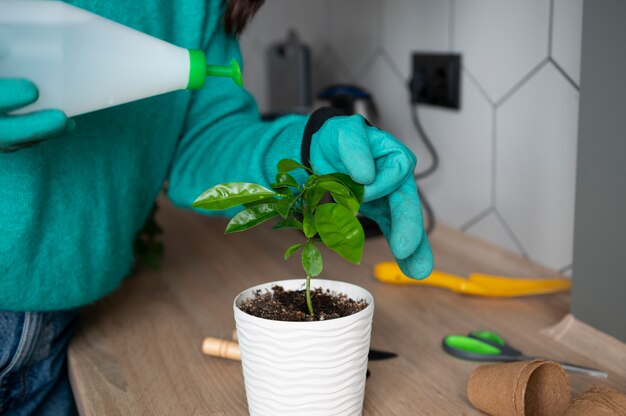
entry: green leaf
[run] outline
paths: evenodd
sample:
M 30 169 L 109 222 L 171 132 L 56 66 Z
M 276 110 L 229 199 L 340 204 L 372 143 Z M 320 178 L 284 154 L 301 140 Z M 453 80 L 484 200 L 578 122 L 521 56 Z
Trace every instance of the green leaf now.
M 309 277 L 313 277 L 318 276 L 321 272 L 323 268 L 322 256 L 320 252 L 316 246 L 308 241 L 302 253 L 302 265 L 305 272 Z
M 275 229 L 295 228 L 296 229 L 303 230 L 303 225 L 301 222 L 294 218 L 287 218 L 276 223 L 273 227 Z
M 335 201 L 349 210 L 355 215 L 358 213 L 360 206 L 359 202 L 356 197 L 354 197 L 351 193 L 348 195 L 343 195 L 331 193 Z
M 341 205 L 333 203 L 320 205 L 316 210 L 315 215 L 315 226 L 320 237 L 325 245 L 352 263 L 359 264 L 361 259 L 364 242 L 364 232 L 360 223 L 354 214 L 348 209 Z
M 318 181 L 315 186 L 319 187 L 333 193 L 345 195 L 351 194 L 351 190 L 342 182 L 334 178 L 323 178 Z
M 363 199 L 364 191 L 364 186 L 354 181 L 349 175 L 341 173 L 331 173 L 333 174 L 324 175 L 324 177 L 332 177 L 340 181 L 346 185 L 350 189 L 352 193 L 357 199 L 361 203 Z
M 268 204 L 261 204 L 252 206 L 243 210 L 233 217 L 227 226 L 225 232 L 227 234 L 244 231 L 279 215 L 275 208 L 275 204 L 272 203 Z
M 303 214 L 303 231 L 306 237 L 309 238 L 313 237 L 317 232 L 317 230 L 315 226 L 314 219 L 313 215 L 310 210 L 306 210 Z
M 326 192 L 326 190 L 322 188 L 317 187 L 316 185 L 312 185 L 312 187 L 305 191 L 305 193 L 303 197 L 305 202 L 307 206 L 313 209 L 317 206 L 322 198 Z
M 279 173 L 284 173 L 292 171 L 298 169 L 303 169 L 310 172 L 311 170 L 297 161 L 289 159 L 283 159 L 278 163 L 277 168 Z
M 281 217 L 286 218 L 289 216 L 289 212 L 291 208 L 291 206 L 295 199 L 295 197 L 291 196 L 285 196 L 285 197 L 276 203 L 275 206 L 276 209 L 281 216 Z
M 354 214 L 358 213 L 360 205 L 359 201 L 352 193 L 348 186 L 335 178 L 330 179 L 326 178 L 321 180 L 315 185 L 330 192 L 335 201 L 351 211 Z
M 284 185 L 298 188 L 299 185 L 293 176 L 287 173 L 279 173 L 276 175 L 275 184 L 278 185 Z
M 222 210 L 243 204 L 261 200 L 276 195 L 276 193 L 262 186 L 256 184 L 241 182 L 232 182 L 230 183 L 220 184 L 206 190 L 193 202 L 192 207 L 213 210 Z
M 305 245 L 300 243 L 298 244 L 293 245 L 286 250 L 284 254 L 284 260 L 286 260 L 295 252 L 300 248 L 304 246 Z
M 245 208 L 253 207 L 251 206 L 262 204 L 277 203 L 279 200 L 277 198 L 273 197 L 269 197 L 264 199 L 247 203 L 243 204 Z
M 313 185 L 319 178 L 319 176 L 317 175 L 313 174 L 309 176 L 309 177 L 305 183 L 305 188 L 307 188 Z
M 282 196 L 291 196 L 294 194 L 291 190 L 288 185 L 278 184 L 275 183 L 271 185 L 272 189 Z

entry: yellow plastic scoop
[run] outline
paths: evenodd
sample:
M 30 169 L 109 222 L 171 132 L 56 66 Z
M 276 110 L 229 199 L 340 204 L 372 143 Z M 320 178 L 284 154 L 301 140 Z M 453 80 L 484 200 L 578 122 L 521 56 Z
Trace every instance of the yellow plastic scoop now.
M 396 262 L 382 262 L 374 266 L 374 274 L 377 280 L 386 283 L 423 285 L 441 287 L 461 294 L 492 297 L 513 297 L 546 294 L 570 290 L 571 286 L 571 280 L 567 278 L 532 279 L 497 276 L 477 273 L 473 273 L 467 278 L 435 270 L 429 277 L 423 280 L 412 279 L 403 274 Z

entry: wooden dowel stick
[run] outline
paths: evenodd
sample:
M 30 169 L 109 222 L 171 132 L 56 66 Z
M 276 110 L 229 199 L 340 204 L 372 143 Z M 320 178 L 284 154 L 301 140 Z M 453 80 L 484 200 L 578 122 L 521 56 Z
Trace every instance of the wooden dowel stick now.
M 238 343 L 231 341 L 212 337 L 208 337 L 203 340 L 202 347 L 202 352 L 207 355 L 235 360 L 240 360 L 240 352 Z

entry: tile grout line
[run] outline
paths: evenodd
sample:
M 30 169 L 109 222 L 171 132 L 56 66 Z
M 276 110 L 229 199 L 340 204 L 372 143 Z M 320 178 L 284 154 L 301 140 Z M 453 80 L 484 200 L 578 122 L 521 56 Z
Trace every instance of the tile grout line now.
M 461 231 L 465 233 L 470 228 L 474 225 L 479 222 L 486 217 L 493 211 L 493 207 L 489 205 L 489 207 L 480 212 L 475 216 L 471 218 L 464 224 L 460 227 L 459 228 Z
M 463 64 L 462 69 L 468 77 L 472 83 L 476 86 L 479 91 L 490 105 L 494 108 L 496 107 L 496 102 L 492 101 L 485 89 L 484 89 L 480 83 L 476 78 L 469 70 L 465 65 L 464 66 Z
M 456 13 L 456 0 L 449 0 L 450 9 L 449 11 L 448 34 L 449 38 L 448 42 L 449 46 L 449 51 L 450 53 L 454 52 L 455 21 Z
M 406 88 L 406 80 L 403 79 L 402 71 L 399 69 L 388 54 L 386 50 L 382 47 L 380 50 L 380 55 L 385 62 L 386 60 L 387 66 L 388 64 L 392 71 L 405 88 Z
M 494 215 L 499 222 L 500 222 L 504 229 L 518 249 L 522 254 L 524 258 L 530 259 L 530 257 L 519 240 L 518 239 L 515 234 L 506 221 L 496 208 L 494 206 Z
M 554 66 L 576 90 L 576 91 L 580 91 L 580 87 L 579 86 L 565 71 L 558 63 L 554 58 L 550 57 L 548 61 L 554 65 Z
M 366 60 L 362 66 L 354 75 L 354 81 L 361 81 L 364 76 L 374 63 L 377 58 L 381 55 L 381 48 L 377 47 Z
M 354 72 L 352 68 L 344 62 L 344 58 L 339 55 L 333 46 L 331 41 L 331 44 L 327 45 L 322 51 L 329 55 L 331 59 L 339 69 L 341 69 L 346 76 L 352 81 L 356 80 L 357 75 L 358 71 Z M 333 76 L 335 83 L 337 80 L 337 75 L 336 71 L 333 71 Z M 353 69 L 358 70 L 358 67 Z
M 541 61 L 532 69 L 519 81 L 497 101 L 495 103 L 495 107 L 498 108 L 501 106 L 522 87 L 538 72 L 546 65 L 548 64 L 550 60 L 548 56 Z
M 554 22 L 554 5 L 555 0 L 550 0 L 549 18 L 548 31 L 548 49 L 547 54 L 549 58 L 552 56 L 553 30 Z

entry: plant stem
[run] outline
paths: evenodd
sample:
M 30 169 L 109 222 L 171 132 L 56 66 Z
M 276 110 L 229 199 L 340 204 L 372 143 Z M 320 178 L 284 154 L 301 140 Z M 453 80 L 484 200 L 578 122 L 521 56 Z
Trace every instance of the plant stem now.
M 306 277 L 306 299 L 309 312 L 309 313 L 312 317 L 314 316 L 314 312 L 311 299 L 310 284 L 311 277 L 308 274 Z

